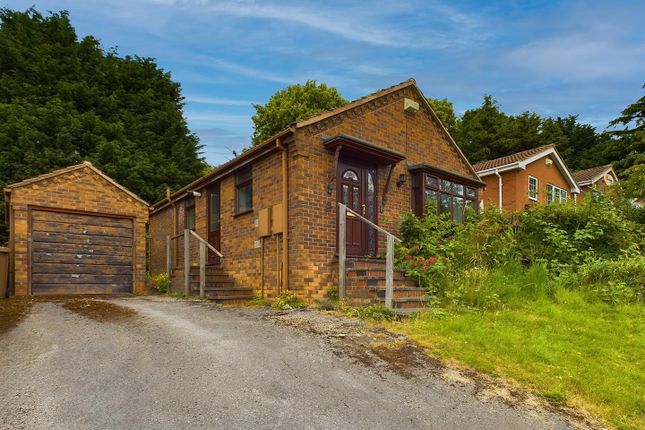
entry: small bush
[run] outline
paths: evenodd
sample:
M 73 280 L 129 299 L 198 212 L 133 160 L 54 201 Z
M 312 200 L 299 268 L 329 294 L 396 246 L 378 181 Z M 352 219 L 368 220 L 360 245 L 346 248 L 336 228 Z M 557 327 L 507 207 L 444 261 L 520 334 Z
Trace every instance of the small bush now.
M 259 295 L 256 295 L 253 299 L 248 302 L 247 303 L 248 306 L 255 307 L 263 307 L 268 305 L 268 302 L 264 298 Z
M 298 308 L 305 308 L 306 304 L 301 301 L 292 291 L 287 290 L 279 296 L 275 298 L 272 304 L 272 308 L 276 309 L 283 310 Z
M 326 291 L 325 296 L 326 299 L 336 302 L 340 299 L 338 287 L 331 287 Z
M 393 312 L 383 305 L 369 305 L 371 306 L 347 308 L 347 314 L 350 316 L 362 319 L 367 319 L 377 321 L 388 321 L 392 320 L 394 316 Z
M 153 276 L 149 276 L 149 280 L 152 286 L 157 292 L 161 294 L 167 294 L 170 288 L 170 280 L 166 273 L 161 273 Z

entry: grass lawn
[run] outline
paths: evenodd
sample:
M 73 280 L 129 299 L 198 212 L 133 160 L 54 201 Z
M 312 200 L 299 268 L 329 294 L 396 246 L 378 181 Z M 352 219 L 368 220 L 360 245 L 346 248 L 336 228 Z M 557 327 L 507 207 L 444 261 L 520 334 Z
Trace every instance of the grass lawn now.
M 406 334 L 444 359 L 452 360 L 487 373 L 513 380 L 556 404 L 564 404 L 584 410 L 605 419 L 609 426 L 621 429 L 645 429 L 645 307 L 641 305 L 610 306 L 603 303 L 588 303 L 577 291 L 558 290 L 554 299 L 543 298 L 522 303 L 513 303 L 500 310 L 490 311 L 466 311 L 443 309 L 401 322 L 391 322 L 389 328 Z

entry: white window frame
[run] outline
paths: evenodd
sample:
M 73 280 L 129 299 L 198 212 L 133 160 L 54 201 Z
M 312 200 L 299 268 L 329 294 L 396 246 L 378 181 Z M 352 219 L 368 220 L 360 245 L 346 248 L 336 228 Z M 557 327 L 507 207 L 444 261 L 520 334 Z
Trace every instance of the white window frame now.
M 538 201 L 538 192 L 539 182 L 537 178 L 533 176 L 529 176 L 528 179 L 528 196 L 530 200 Z M 531 182 L 533 180 L 535 181 L 535 185 L 534 189 L 532 189 Z
M 560 203 L 566 202 L 568 198 L 568 192 L 565 190 L 551 184 L 547 184 L 546 190 L 547 196 L 546 201 L 548 205 L 556 201 Z

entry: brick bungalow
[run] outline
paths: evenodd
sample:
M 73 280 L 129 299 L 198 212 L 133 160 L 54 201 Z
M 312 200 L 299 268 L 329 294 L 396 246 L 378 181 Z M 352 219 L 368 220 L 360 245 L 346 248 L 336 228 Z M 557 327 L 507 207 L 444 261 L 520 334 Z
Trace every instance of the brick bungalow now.
M 569 194 L 573 194 L 574 200 L 580 191 L 577 184 L 567 166 L 554 145 L 546 145 L 495 159 L 478 163 L 473 166 L 486 185 L 481 194 L 482 205 L 494 205 L 508 211 L 520 211 L 533 204 L 540 203 L 564 202 L 569 198 Z
M 593 190 L 601 190 L 619 181 L 611 165 L 605 165 L 603 166 L 599 166 L 579 171 L 572 172 L 572 176 L 580 188 L 582 195 Z
M 456 219 L 462 219 L 465 206 L 478 207 L 478 191 L 483 183 L 438 118 L 414 81 L 410 80 L 379 91 L 335 109 L 292 124 L 286 129 L 155 204 L 150 214 L 150 270 L 155 274 L 166 272 L 168 265 L 172 266 L 173 288 L 181 288 L 184 257 L 183 230 L 190 229 L 197 234 L 188 241 L 190 265 L 198 261 L 198 234 L 224 255 L 220 259 L 212 250 L 208 251 L 211 298 L 247 298 L 257 294 L 272 298 L 288 288 L 304 299 L 321 298 L 329 288 L 337 286 L 337 203 L 341 202 L 391 233 L 397 234 L 400 215 L 411 212 L 421 213 L 427 201 L 433 198 L 440 210 L 451 212 Z M 382 259 L 375 258 L 385 253 L 384 236 L 355 217 L 347 217 L 347 255 L 354 260 L 348 264 L 348 276 L 354 275 L 354 292 L 357 297 L 372 287 L 373 294 L 381 294 L 379 277 L 383 274 Z M 397 274 L 399 294 L 406 288 L 416 297 L 415 283 Z M 166 251 L 168 236 L 172 238 L 169 255 Z

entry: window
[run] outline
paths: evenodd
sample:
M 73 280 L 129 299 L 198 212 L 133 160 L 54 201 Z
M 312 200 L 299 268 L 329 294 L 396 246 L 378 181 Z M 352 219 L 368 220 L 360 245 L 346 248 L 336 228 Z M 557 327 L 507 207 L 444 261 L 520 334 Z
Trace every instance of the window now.
M 241 214 L 249 212 L 253 210 L 253 201 L 252 178 L 252 169 L 248 168 L 236 175 L 236 214 Z
M 550 204 L 554 202 L 558 202 L 563 203 L 567 201 L 568 196 L 568 192 L 565 190 L 551 184 L 547 184 L 546 190 L 547 196 L 546 195 L 547 204 Z
M 184 207 L 184 213 L 185 229 L 195 230 L 195 204 L 194 197 L 189 197 L 185 200 Z
M 534 177 L 530 176 L 529 175 L 528 192 L 529 199 L 538 201 L 538 179 Z
M 429 204 L 436 208 L 437 213 L 450 213 L 453 220 L 460 223 L 464 221 L 466 208 L 477 209 L 477 204 L 478 192 L 476 188 L 472 188 L 465 184 L 451 179 L 441 177 L 437 174 L 431 173 L 419 172 L 414 174 L 412 179 L 413 195 L 412 208 L 416 215 L 421 216 Z

